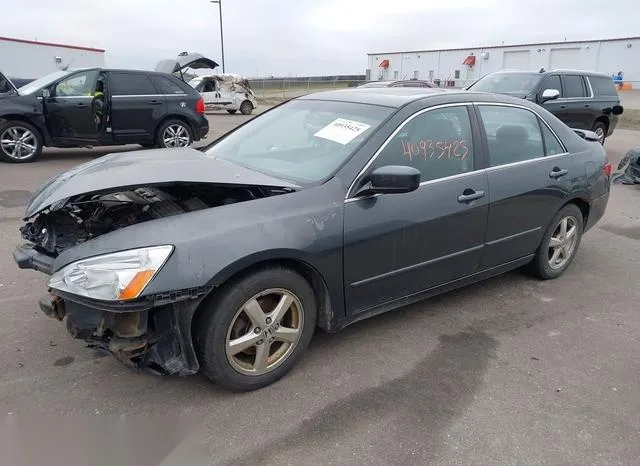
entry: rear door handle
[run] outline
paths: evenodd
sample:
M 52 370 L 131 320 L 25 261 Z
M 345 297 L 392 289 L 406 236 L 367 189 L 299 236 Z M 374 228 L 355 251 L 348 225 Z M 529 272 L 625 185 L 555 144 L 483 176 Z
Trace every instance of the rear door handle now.
M 156 100 L 152 100 L 148 102 L 149 104 L 154 105 L 158 105 L 162 104 L 162 101 Z
M 457 199 L 459 203 L 469 203 L 473 201 L 481 198 L 485 196 L 485 191 L 476 191 L 472 189 L 468 188 L 463 191 L 463 193 Z
M 564 169 L 561 169 L 557 167 L 553 167 L 555 168 L 549 173 L 550 178 L 557 179 L 567 174 L 569 170 Z

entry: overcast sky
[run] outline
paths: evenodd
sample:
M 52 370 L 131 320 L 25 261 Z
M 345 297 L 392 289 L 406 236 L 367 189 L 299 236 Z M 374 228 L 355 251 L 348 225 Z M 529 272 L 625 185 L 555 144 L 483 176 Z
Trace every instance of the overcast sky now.
M 599 39 L 639 35 L 640 2 L 636 0 L 619 0 L 608 5 L 601 0 L 372 0 L 222 0 L 226 71 L 254 76 L 325 75 L 354 73 L 363 74 L 366 67 L 366 53 L 371 52 L 493 45 L 533 41 Z M 173 57 L 182 51 L 199 52 L 219 61 L 220 53 L 218 5 L 205 0 L 30 0 L 0 15 L 0 35 L 19 38 L 106 48 L 107 67 L 153 68 L 160 59 Z

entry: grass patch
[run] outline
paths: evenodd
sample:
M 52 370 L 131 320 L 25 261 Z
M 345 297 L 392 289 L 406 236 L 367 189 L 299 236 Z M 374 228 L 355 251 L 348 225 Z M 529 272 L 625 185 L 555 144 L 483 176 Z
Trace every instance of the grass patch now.
M 617 128 L 636 130 L 640 130 L 640 109 L 626 109 L 625 107 L 623 114 L 620 116 Z

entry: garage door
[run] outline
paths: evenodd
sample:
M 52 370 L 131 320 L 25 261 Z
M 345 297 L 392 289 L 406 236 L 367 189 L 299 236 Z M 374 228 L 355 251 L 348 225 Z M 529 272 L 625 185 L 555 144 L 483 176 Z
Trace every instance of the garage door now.
M 558 49 L 551 49 L 550 56 L 550 69 L 581 69 L 580 48 L 560 48 Z
M 530 64 L 530 50 L 525 50 L 523 51 L 505 51 L 503 57 L 503 69 L 508 69 L 529 70 Z

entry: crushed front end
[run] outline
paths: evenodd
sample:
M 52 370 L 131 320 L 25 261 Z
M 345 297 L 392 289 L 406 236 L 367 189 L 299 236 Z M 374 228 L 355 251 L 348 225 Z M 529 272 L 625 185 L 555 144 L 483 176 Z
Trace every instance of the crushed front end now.
M 189 297 L 182 296 L 164 297 L 165 304 L 157 300 L 115 305 L 80 299 L 50 289 L 50 294 L 40 300 L 40 307 L 44 314 L 60 321 L 65 321 L 67 330 L 72 337 L 87 342 L 89 347 L 112 355 L 126 366 L 159 375 L 177 375 L 184 376 L 196 373 L 200 367 L 191 342 L 191 320 L 200 301 L 199 294 L 195 289 Z

